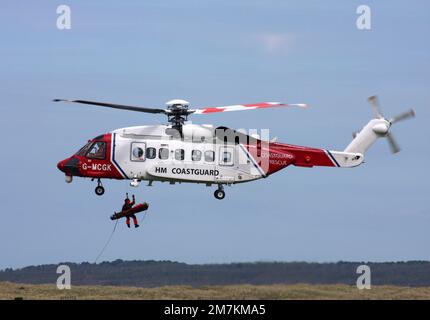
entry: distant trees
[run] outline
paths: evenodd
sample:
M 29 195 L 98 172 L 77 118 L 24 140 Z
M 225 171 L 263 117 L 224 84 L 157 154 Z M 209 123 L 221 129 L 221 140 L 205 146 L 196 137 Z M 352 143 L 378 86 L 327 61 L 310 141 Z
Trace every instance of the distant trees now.
M 194 286 L 236 284 L 290 284 L 299 283 L 322 284 L 331 284 L 340 283 L 354 285 L 357 278 L 356 269 L 359 264 L 366 264 L 370 266 L 372 273 L 372 284 L 375 285 L 430 286 L 430 262 L 422 261 L 375 263 L 355 262 L 321 263 L 291 262 L 267 262 L 195 265 L 169 261 L 124 261 L 119 259 L 111 262 L 103 262 L 96 264 L 85 262 L 79 264 L 63 262 L 60 264 L 66 264 L 71 268 L 72 276 L 72 284 L 77 285 L 111 285 L 152 287 L 168 285 L 190 285 Z M 6 281 L 22 283 L 55 283 L 57 278 L 56 269 L 58 265 L 43 265 L 39 266 L 32 266 L 14 270 L 10 268 L 0 271 L 0 281 Z

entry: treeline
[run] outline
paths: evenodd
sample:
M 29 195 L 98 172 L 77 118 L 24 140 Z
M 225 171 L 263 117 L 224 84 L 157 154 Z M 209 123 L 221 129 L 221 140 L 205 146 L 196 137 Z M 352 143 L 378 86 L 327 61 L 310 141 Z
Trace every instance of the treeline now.
M 355 284 L 358 276 L 356 272 L 358 265 L 367 264 L 371 269 L 371 280 L 373 285 L 429 286 L 430 286 L 430 262 L 422 261 L 375 263 L 351 262 L 323 263 L 289 262 L 264 262 L 220 264 L 190 264 L 168 261 L 127 261 L 117 260 L 112 262 L 104 262 L 96 264 L 88 263 L 59 263 L 69 265 L 73 285 L 104 285 L 150 287 L 169 285 L 189 285 L 193 286 L 237 284 L 294 284 L 298 283 L 321 284 Z M 56 271 L 58 265 L 49 265 L 31 266 L 20 269 L 7 269 L 0 271 L 0 281 L 37 284 L 46 283 L 56 283 L 58 275 Z

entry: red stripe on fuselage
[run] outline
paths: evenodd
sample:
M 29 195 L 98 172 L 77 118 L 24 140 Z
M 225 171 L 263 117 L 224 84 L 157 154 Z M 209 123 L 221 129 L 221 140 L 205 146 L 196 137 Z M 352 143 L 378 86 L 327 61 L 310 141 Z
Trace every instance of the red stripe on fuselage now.
M 272 174 L 290 165 L 305 167 L 322 166 L 327 166 L 332 167 L 336 166 L 327 154 L 323 149 L 312 148 L 292 145 L 279 143 L 272 143 L 260 141 L 257 144 L 245 145 L 250 155 L 266 175 Z

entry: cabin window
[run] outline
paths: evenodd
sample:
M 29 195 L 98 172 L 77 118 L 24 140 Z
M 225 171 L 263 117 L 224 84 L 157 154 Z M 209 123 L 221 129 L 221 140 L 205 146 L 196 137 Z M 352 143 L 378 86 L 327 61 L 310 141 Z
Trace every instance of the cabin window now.
M 183 161 L 185 157 L 185 150 L 183 149 L 176 149 L 175 152 L 175 159 L 181 161 Z
M 91 146 L 89 150 L 86 155 L 87 158 L 96 159 L 105 159 L 106 153 L 106 143 L 104 142 L 94 142 Z
M 214 162 L 215 158 L 215 152 L 213 151 L 207 150 L 209 151 L 205 151 L 204 158 L 205 156 L 205 161 L 208 162 Z
M 233 157 L 233 151 L 234 151 L 232 147 L 221 147 L 219 151 L 219 161 L 220 165 L 229 166 L 233 165 L 234 164 Z
M 152 147 L 148 147 L 146 150 L 146 158 L 149 159 L 154 159 L 156 156 L 156 149 Z
M 145 152 L 146 144 L 144 143 L 138 142 L 135 142 L 131 143 L 131 161 L 145 161 Z
M 159 159 L 165 160 L 169 158 L 169 149 L 167 148 L 160 148 L 159 151 Z
M 202 152 L 199 150 L 192 150 L 192 156 L 191 154 L 192 161 L 200 161 L 202 157 Z
M 221 162 L 226 163 L 232 162 L 231 161 L 231 157 L 232 157 L 230 152 L 226 151 L 224 151 L 221 156 L 222 158 L 221 157 Z
M 133 158 L 140 160 L 142 160 L 143 155 L 144 153 L 143 149 L 139 147 L 135 147 L 133 150 Z

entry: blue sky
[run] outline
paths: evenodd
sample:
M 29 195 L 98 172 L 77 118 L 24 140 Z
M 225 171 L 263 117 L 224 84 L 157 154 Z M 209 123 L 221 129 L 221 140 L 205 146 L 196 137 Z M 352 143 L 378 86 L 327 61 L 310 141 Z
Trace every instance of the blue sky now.
M 66 261 L 94 261 L 114 226 L 108 216 L 120 208 L 125 191 L 134 192 L 138 200 L 148 201 L 151 207 L 143 228 L 130 231 L 121 224 L 102 259 L 150 259 L 175 260 L 193 263 L 276 260 L 288 261 L 391 260 L 430 259 L 428 244 L 430 240 L 429 169 L 425 161 L 429 155 L 430 46 L 427 37 L 430 31 L 430 5 L 422 1 L 365 1 L 372 11 L 372 31 L 359 31 L 356 27 L 358 1 L 180 1 L 46 1 L 42 2 L 14 1 L 0 5 L 0 80 L 2 144 L 1 179 L 0 268 Z M 272 110 L 193 117 L 194 122 L 241 128 L 267 128 L 282 142 L 341 150 L 350 142 L 352 132 L 361 128 L 373 115 L 365 99 L 375 93 L 379 95 L 384 114 L 391 116 L 414 106 L 418 118 L 395 126 L 393 131 L 403 151 L 395 156 L 390 154 L 386 141 L 380 141 L 366 154 L 366 163 L 355 169 L 313 168 L 288 168 L 267 179 L 226 189 L 227 195 L 222 202 L 213 198 L 213 188 L 186 184 L 175 186 L 161 184 L 133 189 L 125 182 L 105 181 L 106 195 L 98 198 L 94 193 L 95 182 L 78 178 L 71 184 L 66 184 L 62 173 L 57 170 L 56 163 L 73 153 L 90 138 L 120 127 L 165 122 L 163 117 L 83 106 L 51 103 L 52 98 L 78 98 L 159 107 L 172 98 L 186 98 L 194 107 L 266 101 L 304 102 L 313 106 L 305 110 Z M 59 31 L 56 27 L 56 7 L 66 3 L 72 8 L 72 30 Z

